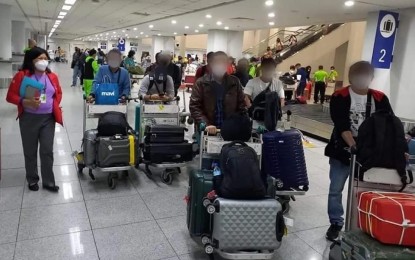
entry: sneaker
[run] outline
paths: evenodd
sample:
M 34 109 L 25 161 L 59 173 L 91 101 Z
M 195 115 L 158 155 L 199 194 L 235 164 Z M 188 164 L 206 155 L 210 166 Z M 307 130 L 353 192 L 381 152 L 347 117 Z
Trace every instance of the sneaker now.
M 330 241 L 334 241 L 338 239 L 339 238 L 339 234 L 342 229 L 342 226 L 337 226 L 339 225 L 332 224 L 329 228 L 326 234 L 326 239 Z

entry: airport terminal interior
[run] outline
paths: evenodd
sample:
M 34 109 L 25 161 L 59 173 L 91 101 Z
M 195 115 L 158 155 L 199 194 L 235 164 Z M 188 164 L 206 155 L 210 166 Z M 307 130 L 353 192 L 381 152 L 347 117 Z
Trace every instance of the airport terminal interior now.
M 403 193 L 396 193 L 402 186 L 396 169 L 394 181 L 349 180 L 343 182 L 337 197 L 345 223 L 331 221 L 333 210 L 330 206 L 331 172 L 334 162 L 325 155 L 326 147 L 335 134 L 338 122 L 331 102 L 338 102 L 348 85 L 354 95 L 353 68 L 358 61 L 359 70 L 374 74 L 366 86 L 377 91 L 366 98 L 377 105 L 381 97 L 387 97 L 395 118 L 401 120 L 410 148 L 405 150 L 407 170 L 415 163 L 415 115 L 413 61 L 415 57 L 415 0 L 370 0 L 360 1 L 324 0 L 0 0 L 0 260 L 51 260 L 70 259 L 101 260 L 156 259 L 170 260 L 237 259 L 310 260 L 365 259 L 415 259 L 415 214 L 415 185 L 409 183 Z M 199 110 L 214 108 L 212 113 L 218 129 L 226 123 L 227 102 L 237 102 L 245 113 L 249 105 L 255 106 L 252 88 L 259 87 L 258 95 L 275 83 L 283 117 L 272 130 L 255 120 L 248 148 L 253 147 L 255 160 L 236 164 L 257 163 L 259 175 L 267 171 L 275 172 L 266 165 L 288 169 L 281 174 L 293 176 L 303 166 L 306 182 L 287 187 L 277 176 L 267 176 L 267 199 L 238 199 L 214 197 L 211 191 L 199 191 L 206 183 L 195 186 L 194 173 L 212 178 L 229 171 L 228 160 L 223 165 L 216 159 L 224 154 L 225 132 L 210 139 L 202 128 L 212 129 L 207 113 L 200 119 Z M 157 134 L 147 136 L 147 130 L 158 126 L 185 126 L 184 141 L 191 149 L 191 159 L 154 162 L 150 159 L 151 138 L 158 139 Z M 99 133 L 91 143 L 85 134 L 87 130 L 96 129 L 106 111 L 123 112 L 131 128 L 129 137 L 115 135 L 104 139 Z M 108 145 L 108 160 L 125 160 L 126 164 L 87 163 L 87 147 L 92 143 L 99 158 L 100 143 L 124 140 L 127 144 L 127 159 L 110 153 L 120 148 L 113 143 Z M 399 204 L 400 208 L 368 213 L 360 208 L 362 197 L 369 192 L 385 197 L 390 192 L 396 192 L 390 200 Z M 296 136 L 295 145 L 282 146 L 285 152 L 276 156 L 277 163 L 271 164 L 266 138 L 273 132 Z M 221 87 L 233 80 L 237 83 L 226 86 L 234 92 L 210 100 L 215 105 L 203 100 L 214 92 L 205 89 L 211 86 Z M 117 87 L 116 103 L 104 103 L 111 99 L 111 88 L 99 93 L 99 88 Z M 160 153 L 176 149 L 174 141 L 160 144 Z M 259 208 L 264 200 L 277 209 L 278 214 Z M 373 232 L 380 227 L 387 231 L 388 243 Z M 386 220 L 385 212 L 402 213 L 402 219 Z M 367 244 L 349 238 L 352 232 L 366 237 Z M 194 232 L 203 219 L 210 231 Z M 36 155 L 31 163 L 29 151 L 36 138 Z M 180 74 L 175 79 L 166 68 L 171 65 Z M 365 230 L 360 218 L 366 218 L 371 230 Z M 351 242 L 356 248 L 346 251 L 344 244 Z M 293 156 L 302 155 L 303 161 L 289 158 L 294 148 Z M 398 228 L 387 227 L 394 221 L 399 221 Z M 271 66 L 270 83 L 264 81 Z M 54 182 L 47 176 L 49 163 Z M 131 88 L 121 91 L 121 81 Z M 202 212 L 192 213 L 197 203 Z M 194 202 L 197 191 L 201 194 L 200 201 Z M 359 256 L 361 248 L 367 249 L 365 256 Z M 234 177 L 246 169 L 232 165 L 239 170 Z M 216 65 L 226 58 L 225 67 Z M 363 105 L 362 114 L 371 110 Z M 328 233 L 337 229 L 334 238 Z M 224 208 L 228 202 L 234 208 Z M 61 114 L 64 125 L 59 124 Z

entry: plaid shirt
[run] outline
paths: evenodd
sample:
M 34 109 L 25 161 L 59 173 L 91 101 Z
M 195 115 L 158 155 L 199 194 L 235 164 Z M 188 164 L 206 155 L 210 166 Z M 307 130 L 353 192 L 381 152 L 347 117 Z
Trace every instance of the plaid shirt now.
M 224 96 L 224 90 L 225 92 L 224 86 L 217 82 L 212 79 L 212 87 L 214 88 L 214 92 L 216 95 L 216 100 L 215 119 L 216 127 L 220 129 L 224 120 L 224 110 L 223 106 Z

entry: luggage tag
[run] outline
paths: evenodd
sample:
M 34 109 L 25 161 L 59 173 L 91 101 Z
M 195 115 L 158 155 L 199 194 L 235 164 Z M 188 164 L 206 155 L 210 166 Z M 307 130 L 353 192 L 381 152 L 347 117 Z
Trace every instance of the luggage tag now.
M 39 98 L 40 98 L 40 102 L 43 104 L 47 103 L 46 102 L 46 94 L 44 93 L 42 93 Z
M 284 218 L 284 222 L 286 226 L 288 226 L 293 227 L 294 225 L 294 219 L 286 217 L 285 215 Z

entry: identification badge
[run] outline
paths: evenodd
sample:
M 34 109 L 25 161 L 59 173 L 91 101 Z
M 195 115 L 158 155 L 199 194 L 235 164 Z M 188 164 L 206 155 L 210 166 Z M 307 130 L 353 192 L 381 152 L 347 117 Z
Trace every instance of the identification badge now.
M 40 95 L 40 99 L 41 103 L 44 103 L 42 104 L 46 103 L 46 94 L 44 93 Z

